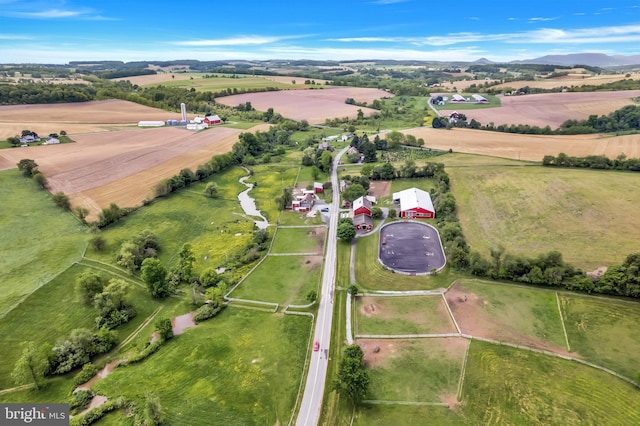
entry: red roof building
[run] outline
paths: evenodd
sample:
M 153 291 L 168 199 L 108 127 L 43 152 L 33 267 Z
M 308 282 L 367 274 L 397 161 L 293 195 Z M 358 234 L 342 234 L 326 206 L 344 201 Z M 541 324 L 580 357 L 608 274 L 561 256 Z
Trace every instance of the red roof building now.
M 393 199 L 395 203 L 399 203 L 400 207 L 400 217 L 407 218 L 435 218 L 435 210 L 432 203 L 430 195 L 428 192 L 415 188 L 411 188 L 393 194 Z

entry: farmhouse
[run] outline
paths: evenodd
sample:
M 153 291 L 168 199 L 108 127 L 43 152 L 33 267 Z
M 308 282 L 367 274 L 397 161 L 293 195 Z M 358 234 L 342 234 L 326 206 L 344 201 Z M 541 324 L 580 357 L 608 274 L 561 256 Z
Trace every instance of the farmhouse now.
M 315 202 L 315 190 L 302 190 L 302 192 L 294 195 L 291 206 L 292 211 L 297 212 L 306 212 L 310 211 L 313 206 Z
M 32 132 L 31 134 L 28 134 L 20 138 L 20 142 L 23 144 L 26 144 L 35 142 L 39 142 L 41 139 L 37 134 Z
M 400 208 L 400 217 L 407 218 L 435 218 L 435 212 L 430 195 L 428 192 L 415 188 L 410 188 L 393 194 L 394 203 L 398 203 Z
M 364 196 L 361 196 L 353 201 L 352 208 L 353 206 L 353 214 L 354 218 L 359 215 L 365 214 L 371 216 L 372 204 L 370 200 Z

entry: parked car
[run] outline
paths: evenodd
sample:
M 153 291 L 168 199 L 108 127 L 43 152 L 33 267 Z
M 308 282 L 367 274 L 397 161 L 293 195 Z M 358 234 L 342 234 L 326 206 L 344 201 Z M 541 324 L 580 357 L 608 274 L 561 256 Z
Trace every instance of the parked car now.
M 328 213 L 329 211 L 329 207 L 323 207 L 319 210 L 324 213 Z

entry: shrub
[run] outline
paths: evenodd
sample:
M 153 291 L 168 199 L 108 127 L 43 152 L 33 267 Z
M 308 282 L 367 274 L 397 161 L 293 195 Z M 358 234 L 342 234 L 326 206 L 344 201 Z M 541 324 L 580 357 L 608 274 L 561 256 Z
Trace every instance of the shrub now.
M 195 322 L 200 322 L 213 317 L 217 315 L 222 309 L 224 305 L 220 305 L 216 306 L 213 304 L 205 304 L 196 310 L 193 318 Z
M 74 378 L 74 384 L 76 387 L 88 381 L 98 373 L 98 368 L 90 362 L 85 364 L 84 364 L 81 370 Z
M 85 409 L 89 404 L 91 400 L 96 394 L 91 390 L 87 390 L 84 389 L 73 392 L 68 401 L 70 408 L 72 414 L 76 414 L 81 411 Z

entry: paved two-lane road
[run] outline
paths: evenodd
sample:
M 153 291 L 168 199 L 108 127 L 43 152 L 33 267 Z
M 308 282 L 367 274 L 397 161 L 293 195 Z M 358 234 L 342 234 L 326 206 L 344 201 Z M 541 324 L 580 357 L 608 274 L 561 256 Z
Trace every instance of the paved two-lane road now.
M 316 319 L 316 326 L 313 340 L 319 342 L 320 351 L 313 351 L 308 371 L 302 402 L 298 413 L 296 425 L 301 426 L 310 426 L 318 424 L 326 380 L 326 375 L 328 363 L 328 357 L 331 334 L 333 303 L 333 297 L 335 282 L 337 235 L 337 226 L 339 214 L 340 197 L 339 184 L 337 174 L 338 163 L 340 158 L 346 151 L 348 147 L 338 153 L 334 160 L 331 178 L 333 193 L 332 204 L 330 208 L 330 215 L 321 291 L 319 299 L 319 307 Z

